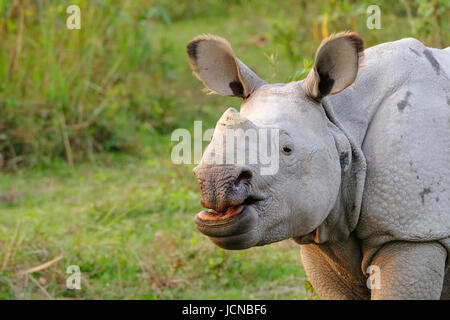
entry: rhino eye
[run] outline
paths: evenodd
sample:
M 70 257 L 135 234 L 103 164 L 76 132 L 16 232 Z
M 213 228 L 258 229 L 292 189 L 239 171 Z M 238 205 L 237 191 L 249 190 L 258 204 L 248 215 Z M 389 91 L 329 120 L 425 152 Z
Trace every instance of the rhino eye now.
M 289 146 L 284 146 L 283 149 L 282 149 L 285 154 L 291 154 L 292 152 L 292 148 Z

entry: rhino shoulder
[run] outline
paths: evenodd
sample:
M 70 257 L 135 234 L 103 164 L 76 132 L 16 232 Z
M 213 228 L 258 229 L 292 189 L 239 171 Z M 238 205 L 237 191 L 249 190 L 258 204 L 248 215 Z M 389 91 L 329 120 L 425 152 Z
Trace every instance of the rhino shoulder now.
M 395 41 L 382 43 L 366 49 L 366 53 L 373 53 L 377 55 L 381 54 L 381 55 L 390 60 L 397 59 L 401 57 L 412 55 L 414 57 L 421 57 L 423 52 L 427 47 L 420 41 L 414 38 L 405 38 Z
M 434 81 L 448 82 L 450 74 L 450 56 L 446 50 L 430 48 L 418 40 L 413 38 L 405 38 L 397 41 L 384 43 L 370 48 L 366 50 L 367 64 L 375 65 L 379 72 L 386 71 L 390 73 L 395 73 L 393 79 L 398 82 L 428 78 Z

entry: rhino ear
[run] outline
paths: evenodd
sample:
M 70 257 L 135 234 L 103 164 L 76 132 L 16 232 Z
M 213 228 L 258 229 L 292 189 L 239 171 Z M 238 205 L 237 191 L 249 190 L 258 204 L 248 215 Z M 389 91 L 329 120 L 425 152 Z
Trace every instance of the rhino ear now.
M 363 58 L 363 40 L 358 34 L 351 32 L 343 32 L 331 36 L 323 40 L 316 53 L 314 66 L 302 84 L 304 89 L 309 96 L 314 99 L 320 101 L 324 96 L 335 94 L 343 90 L 352 84 L 355 80 Z
M 206 35 L 202 36 L 198 36 L 191 41 L 187 46 L 187 51 L 191 68 L 195 74 L 208 88 L 217 93 L 226 96 L 232 96 L 246 98 L 256 89 L 265 83 L 251 70 L 236 57 L 231 47 L 227 41 L 220 37 L 212 35 Z

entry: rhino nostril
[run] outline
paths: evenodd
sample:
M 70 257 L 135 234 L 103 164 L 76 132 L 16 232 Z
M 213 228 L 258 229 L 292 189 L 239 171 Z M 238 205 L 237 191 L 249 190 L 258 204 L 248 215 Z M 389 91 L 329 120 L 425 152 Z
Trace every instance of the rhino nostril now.
M 244 169 L 239 175 L 235 181 L 235 186 L 239 186 L 242 183 L 247 183 L 251 180 L 252 176 L 252 172 L 250 170 L 246 169 Z

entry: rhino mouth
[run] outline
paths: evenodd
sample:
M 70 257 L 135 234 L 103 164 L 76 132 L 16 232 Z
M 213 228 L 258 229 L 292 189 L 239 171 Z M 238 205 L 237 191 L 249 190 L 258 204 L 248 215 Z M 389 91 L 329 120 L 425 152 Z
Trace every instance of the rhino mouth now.
M 229 206 L 222 211 L 217 211 L 213 209 L 208 209 L 200 211 L 196 216 L 196 219 L 207 222 L 207 221 L 211 222 L 216 221 L 220 223 L 223 222 L 229 222 L 234 218 L 241 214 L 245 211 L 247 206 L 253 205 L 262 200 L 256 197 L 248 196 L 241 204 Z
M 233 217 L 238 215 L 244 211 L 246 205 L 242 204 L 241 205 L 235 206 L 231 206 L 222 212 L 219 212 L 212 209 L 204 210 L 198 213 L 197 217 L 201 220 L 206 221 L 220 221 L 227 220 Z
M 203 210 L 196 215 L 194 220 L 199 231 L 212 238 L 224 238 L 242 235 L 254 229 L 257 224 L 258 212 L 255 205 L 258 199 L 249 196 L 245 201 L 238 205 L 231 206 L 220 212 L 218 212 L 212 209 Z

